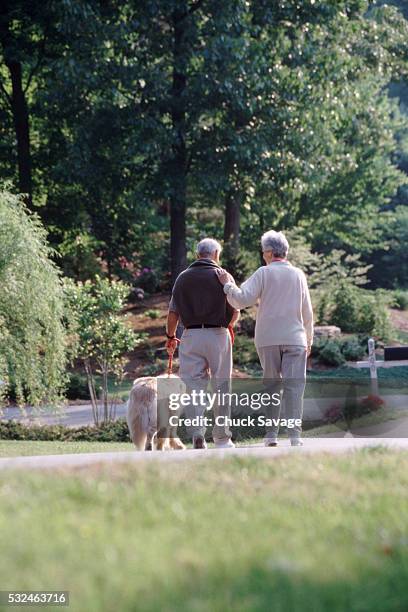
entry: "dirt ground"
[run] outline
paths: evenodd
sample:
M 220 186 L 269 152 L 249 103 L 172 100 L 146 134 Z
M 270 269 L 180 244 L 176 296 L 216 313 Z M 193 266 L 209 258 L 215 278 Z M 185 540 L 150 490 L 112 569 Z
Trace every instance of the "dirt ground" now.
M 389 312 L 391 313 L 391 320 L 394 327 L 404 332 L 408 332 L 408 311 L 404 311 L 393 309 Z
M 168 304 L 171 296 L 167 294 L 158 294 L 146 298 L 139 303 L 129 306 L 126 310 L 129 320 L 133 329 L 137 332 L 142 332 L 148 334 L 148 346 L 144 345 L 138 348 L 129 355 L 129 361 L 126 367 L 127 374 L 131 377 L 140 375 L 140 371 L 146 364 L 147 357 L 146 353 L 153 354 L 159 351 L 164 353 L 165 338 L 165 328 Z M 159 312 L 157 318 L 152 318 L 144 313 L 150 310 L 154 310 Z
M 131 378 L 136 377 L 141 375 L 141 371 L 149 360 L 149 355 L 154 355 L 166 357 L 164 346 L 166 341 L 165 330 L 166 321 L 168 306 L 170 299 L 170 294 L 157 294 L 146 298 L 141 302 L 128 307 L 126 310 L 132 327 L 137 332 L 143 332 L 148 334 L 148 346 L 144 345 L 132 352 L 129 356 L 129 360 L 126 367 L 127 377 Z M 234 377 L 247 377 L 247 375 L 234 367 L 233 374 Z M 158 311 L 158 316 L 154 319 L 145 314 L 148 310 L 153 310 Z M 177 361 L 173 370 L 177 373 Z

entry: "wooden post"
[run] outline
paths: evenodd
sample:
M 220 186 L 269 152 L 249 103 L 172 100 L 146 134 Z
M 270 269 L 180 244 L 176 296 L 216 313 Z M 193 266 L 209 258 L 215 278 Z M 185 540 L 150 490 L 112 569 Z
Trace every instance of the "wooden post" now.
M 379 394 L 377 369 L 375 351 L 375 342 L 373 338 L 369 338 L 368 343 L 368 355 L 369 353 L 368 359 L 370 371 L 371 387 L 371 392 L 374 396 Z

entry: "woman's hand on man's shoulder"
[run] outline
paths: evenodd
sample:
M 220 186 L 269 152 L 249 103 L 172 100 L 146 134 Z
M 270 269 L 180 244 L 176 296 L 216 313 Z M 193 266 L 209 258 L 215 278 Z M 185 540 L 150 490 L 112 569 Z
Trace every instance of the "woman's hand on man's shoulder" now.
M 216 271 L 219 282 L 223 285 L 227 284 L 227 283 L 231 282 L 235 284 L 235 281 L 232 275 L 230 274 L 225 270 L 221 268 L 220 269 Z

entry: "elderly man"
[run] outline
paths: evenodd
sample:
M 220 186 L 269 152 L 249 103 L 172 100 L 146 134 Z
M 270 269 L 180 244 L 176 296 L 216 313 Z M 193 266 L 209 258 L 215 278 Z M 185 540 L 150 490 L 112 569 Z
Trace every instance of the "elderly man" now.
M 220 272 L 219 277 L 230 304 L 236 308 L 242 308 L 254 305 L 259 299 L 259 305 L 256 322 L 255 343 L 263 370 L 265 382 L 276 387 L 277 379 L 282 379 L 283 395 L 287 418 L 301 420 L 303 412 L 303 398 L 306 376 L 306 364 L 313 340 L 313 312 L 307 282 L 303 272 L 289 263 L 287 259 L 289 244 L 283 233 L 272 231 L 264 233 L 261 240 L 263 255 L 266 265 L 261 267 L 239 288 L 235 284 L 233 279 L 227 272 Z M 275 424 L 267 427 L 264 442 L 266 446 L 277 446 L 279 426 Z M 287 431 L 293 446 L 302 445 L 301 437 L 301 427 L 295 427 Z M 280 406 L 269 410 L 274 420 L 279 420 Z
M 186 383 L 188 391 L 196 391 L 205 390 L 210 376 L 213 384 L 213 392 L 220 389 L 228 393 L 232 371 L 232 335 L 229 331 L 238 319 L 240 313 L 229 305 L 218 279 L 218 272 L 222 271 L 219 265 L 221 246 L 217 241 L 207 238 L 200 241 L 197 246 L 197 259 L 177 277 L 173 290 L 168 313 L 166 334 L 168 339 L 166 346 L 169 354 L 173 354 L 177 344 L 175 336 L 179 318 L 185 328 L 181 340 L 179 352 L 181 378 Z M 226 419 L 220 419 L 224 422 L 213 427 L 213 440 L 217 448 L 234 448 Z M 192 436 L 194 448 L 199 449 L 205 448 L 205 426 L 201 423 L 187 428 L 188 433 Z M 202 405 L 193 410 L 191 405 L 186 410 L 187 416 L 202 418 L 206 406 Z M 214 405 L 215 417 L 221 416 L 230 417 L 230 407 Z

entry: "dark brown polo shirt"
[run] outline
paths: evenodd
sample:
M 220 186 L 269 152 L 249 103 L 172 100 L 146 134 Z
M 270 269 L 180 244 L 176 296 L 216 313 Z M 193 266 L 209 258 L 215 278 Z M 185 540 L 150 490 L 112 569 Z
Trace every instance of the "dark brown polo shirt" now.
M 178 313 L 184 327 L 204 324 L 224 327 L 228 327 L 235 309 L 227 302 L 222 286 L 218 280 L 217 271 L 221 269 L 219 265 L 210 259 L 201 258 L 197 260 L 178 276 L 174 285 L 169 310 Z

